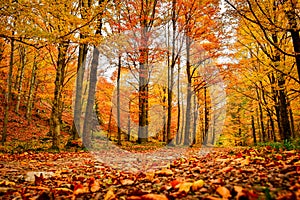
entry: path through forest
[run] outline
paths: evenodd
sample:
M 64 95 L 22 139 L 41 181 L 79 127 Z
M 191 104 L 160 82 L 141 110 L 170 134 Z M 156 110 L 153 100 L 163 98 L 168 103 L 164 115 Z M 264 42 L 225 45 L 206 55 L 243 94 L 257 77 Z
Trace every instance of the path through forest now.
M 142 200 L 193 199 L 300 199 L 300 156 L 299 151 L 276 150 L 270 147 L 264 147 L 259 149 L 223 148 L 190 148 L 184 152 L 179 148 L 168 148 L 165 152 L 173 152 L 172 159 L 160 161 L 163 156 L 154 152 L 147 152 L 138 154 L 144 154 L 147 161 L 128 157 L 127 161 L 118 156 L 116 151 L 115 156 L 111 155 L 111 163 L 104 163 L 95 157 L 109 151 L 104 151 L 93 154 L 86 152 L 71 152 L 51 153 L 43 152 L 39 153 L 27 152 L 19 154 L 0 154 L 0 161 L 0 193 L 1 199 L 100 199 L 108 200 L 117 199 Z M 123 170 L 117 168 L 123 165 Z

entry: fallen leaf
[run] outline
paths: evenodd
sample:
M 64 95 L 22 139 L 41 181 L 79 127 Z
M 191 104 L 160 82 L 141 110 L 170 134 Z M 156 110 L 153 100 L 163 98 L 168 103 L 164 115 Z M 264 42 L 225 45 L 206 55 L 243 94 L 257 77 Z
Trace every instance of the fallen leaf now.
M 180 181 L 176 179 L 176 180 L 171 181 L 170 183 L 173 189 L 174 188 L 179 184 L 182 183 Z
M 90 191 L 92 192 L 96 192 L 100 190 L 100 184 L 98 180 L 95 180 L 90 186 Z
M 249 165 L 250 163 L 250 159 L 251 158 L 247 157 L 243 160 L 242 159 L 241 166 Z
M 163 169 L 156 172 L 157 175 L 166 176 L 172 176 L 173 175 L 173 171 L 169 169 Z
M 104 200 L 111 200 L 116 198 L 116 197 L 113 191 L 113 188 L 110 188 L 104 197 Z
M 135 182 L 133 180 L 129 179 L 124 179 L 120 181 L 122 185 L 131 185 Z
M 142 198 L 140 199 L 145 200 L 168 200 L 168 199 L 165 195 L 157 194 L 146 194 L 140 197 Z
M 235 198 L 238 200 L 243 198 L 247 198 L 248 196 L 244 191 L 244 189 L 240 186 L 234 186 L 234 190 L 238 193 L 237 194 Z
M 221 195 L 223 199 L 229 199 L 231 196 L 230 192 L 227 188 L 223 186 L 219 186 L 216 191 L 217 193 Z
M 61 194 L 72 194 L 73 192 L 73 191 L 67 188 L 57 188 L 53 189 L 57 192 L 57 194 L 63 195 Z
M 184 182 L 180 184 L 179 187 L 179 192 L 182 192 L 183 191 L 187 193 L 189 192 L 191 187 L 193 184 L 194 183 L 188 182 Z
M 203 199 L 212 200 L 221 200 L 223 199 L 211 196 L 207 196 Z
M 234 168 L 229 166 L 224 168 L 220 171 L 222 172 L 226 172 L 225 173 L 229 172 Z
M 202 180 L 197 180 L 199 181 L 195 181 L 192 185 L 192 190 L 195 191 L 196 191 L 203 187 L 204 183 L 204 181 Z
M 77 189 L 74 189 L 74 194 L 77 195 L 87 193 L 89 193 L 89 188 L 87 187 L 77 187 Z

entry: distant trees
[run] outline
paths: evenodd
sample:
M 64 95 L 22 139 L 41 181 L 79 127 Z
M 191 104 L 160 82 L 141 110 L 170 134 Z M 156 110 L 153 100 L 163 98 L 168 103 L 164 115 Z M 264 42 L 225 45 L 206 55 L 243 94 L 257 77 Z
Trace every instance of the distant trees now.
M 5 92 L 3 116 L 2 143 L 9 137 L 7 127 L 9 120 L 9 110 L 21 115 L 24 111 L 28 123 L 32 123 L 32 116 L 39 107 L 44 107 L 49 113 L 49 135 L 52 139 L 52 148 L 58 149 L 60 145 L 59 136 L 63 127 L 63 115 L 67 110 L 72 122 L 72 140 L 81 136 L 86 147 L 92 147 L 91 131 L 94 125 L 90 123 L 93 119 L 97 110 L 103 131 L 107 131 L 109 136 L 117 135 L 118 145 L 124 139 L 123 134 L 128 133 L 126 140 L 136 140 L 139 144 L 155 139 L 171 144 L 193 145 L 199 143 L 207 144 L 231 140 L 238 145 L 250 143 L 296 139 L 299 126 L 300 41 L 299 32 L 299 15 L 296 1 L 227 0 L 225 18 L 221 16 L 219 0 L 205 0 L 197 1 L 177 0 L 163 1 L 159 0 L 93 1 L 88 0 L 68 1 L 42 0 L 29 3 L 21 1 L 6 1 L 0 3 L 1 10 L 0 35 L 1 39 L 0 52 L 0 75 L 5 78 L 0 82 L 7 87 L 1 89 Z M 218 124 L 225 119 L 223 112 L 226 100 L 228 110 L 225 129 L 219 141 L 218 133 L 222 131 Z M 232 58 L 228 63 L 218 64 L 219 60 L 223 58 Z M 103 55 L 108 58 L 108 63 L 102 62 Z M 72 101 L 74 101 L 74 113 L 71 114 Z M 227 19 L 232 19 L 227 29 Z M 226 36 L 231 31 L 233 38 Z M 75 88 L 74 99 L 71 94 Z M 226 43 L 235 43 L 226 47 Z M 227 98 L 223 94 L 226 89 Z M 95 107 L 95 98 L 98 103 Z

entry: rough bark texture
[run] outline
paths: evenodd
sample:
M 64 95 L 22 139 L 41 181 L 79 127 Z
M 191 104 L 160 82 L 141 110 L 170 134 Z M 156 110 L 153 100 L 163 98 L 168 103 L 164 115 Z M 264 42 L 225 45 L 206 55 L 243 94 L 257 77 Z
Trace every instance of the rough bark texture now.
M 117 81 L 117 124 L 118 128 L 117 137 L 118 142 L 116 143 L 119 145 L 121 145 L 121 118 L 120 114 L 121 116 L 120 110 L 121 112 L 120 101 L 120 85 L 121 69 L 121 56 L 119 56 L 118 60 L 118 64 Z
M 21 99 L 22 88 L 23 84 L 24 76 L 25 67 L 26 59 L 26 51 L 24 46 L 22 45 L 20 45 L 19 48 L 20 61 L 20 65 L 18 71 L 18 77 L 19 77 L 17 82 L 16 83 L 17 96 L 17 100 L 15 110 L 16 114 L 17 112 L 18 114 L 19 110 Z
M 52 137 L 52 149 L 59 149 L 59 139 L 61 127 L 61 123 L 62 103 L 62 91 L 63 87 L 64 79 L 66 64 L 66 56 L 69 44 L 67 43 L 69 42 L 63 42 L 59 44 L 58 49 L 58 56 L 56 70 L 55 86 L 54 93 L 54 98 L 52 104 L 52 110 L 50 118 L 50 134 Z
M 31 114 L 33 106 L 33 99 L 35 91 L 35 87 L 36 81 L 37 64 L 36 57 L 37 59 L 37 54 L 35 54 L 34 57 L 33 65 L 31 74 L 29 90 L 27 105 L 26 116 L 26 118 L 28 121 L 29 124 L 31 121 Z
M 180 100 L 180 61 L 178 64 L 178 69 L 177 73 L 178 71 L 177 87 L 177 110 L 178 108 L 177 115 L 177 129 L 176 134 L 177 132 L 176 137 L 176 144 L 180 144 L 180 117 L 181 113 Z
M 82 128 L 81 120 L 82 110 L 82 100 L 83 86 L 83 82 L 85 66 L 84 64 L 86 59 L 87 51 L 87 45 L 85 44 L 83 44 L 79 46 L 78 64 L 77 67 L 76 87 L 75 105 L 74 108 L 74 115 L 72 129 L 72 135 L 73 139 L 78 139 L 80 134 L 81 134 Z
M 8 76 L 7 81 L 7 91 L 5 95 L 4 108 L 4 117 L 2 133 L 2 138 L 1 140 L 3 146 L 6 141 L 7 137 L 7 128 L 9 113 L 10 103 L 11 99 L 12 87 L 12 76 L 14 57 L 14 41 L 15 40 L 11 39 L 11 40 L 10 59 Z
M 95 96 L 97 80 L 97 70 L 99 59 L 99 51 L 96 46 L 95 48 L 94 46 L 93 53 L 93 57 L 91 66 L 90 77 L 89 88 L 88 93 L 88 97 L 85 115 L 83 130 L 83 143 L 86 148 L 92 148 L 91 137 L 92 124 L 90 123 L 92 119 L 93 114 L 93 110 L 95 101 Z
M 186 112 L 185 119 L 186 117 L 185 124 L 185 132 L 184 141 L 184 145 L 189 145 L 190 143 L 190 132 L 191 108 L 192 87 L 191 85 L 192 77 L 191 73 L 190 56 L 190 41 L 189 37 L 186 37 L 186 42 L 187 60 L 186 64 L 187 82 L 187 91 L 186 108 Z

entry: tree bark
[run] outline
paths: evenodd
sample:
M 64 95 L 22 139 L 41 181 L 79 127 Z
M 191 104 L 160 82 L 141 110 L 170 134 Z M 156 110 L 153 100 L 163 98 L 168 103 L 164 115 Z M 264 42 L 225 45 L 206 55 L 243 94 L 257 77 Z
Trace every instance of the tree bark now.
M 26 59 L 26 51 L 24 45 L 20 45 L 19 48 L 20 60 L 20 64 L 18 72 L 18 76 L 19 78 L 17 83 L 16 81 L 17 99 L 15 110 L 16 113 L 19 113 L 19 109 L 21 100 L 22 87 L 23 85 L 24 75 Z
M 31 75 L 29 89 L 28 99 L 27 103 L 26 118 L 28 122 L 29 125 L 31 121 L 31 114 L 33 106 L 33 103 L 34 99 L 33 99 L 35 91 L 36 79 L 36 73 L 38 69 L 37 66 L 38 66 L 37 63 L 36 58 L 37 60 L 37 53 L 34 54 L 34 58 L 33 65 Z
M 4 108 L 4 117 L 2 133 L 2 138 L 1 141 L 3 146 L 7 139 L 7 129 L 9 113 L 10 104 L 12 91 L 12 77 L 14 58 L 14 39 L 11 39 L 10 46 L 11 44 L 10 55 L 9 70 L 8 74 L 7 83 L 7 91 L 5 95 Z M 14 31 L 13 34 L 14 36 Z
M 77 139 L 79 138 L 79 135 L 81 135 L 82 128 L 81 121 L 82 109 L 83 83 L 85 66 L 84 64 L 85 62 L 88 49 L 88 47 L 86 44 L 82 44 L 80 45 L 79 46 L 79 51 L 77 68 L 76 85 L 76 92 L 75 101 L 74 112 L 72 128 L 72 139 L 76 140 Z
M 97 79 L 97 69 L 99 61 L 99 51 L 97 47 L 94 47 L 93 52 L 93 57 L 91 65 L 90 78 L 88 93 L 88 97 L 87 102 L 85 116 L 83 130 L 83 143 L 86 148 L 92 148 L 91 137 L 92 124 L 90 123 L 92 119 L 93 114 L 93 110 L 95 102 L 95 98 Z
M 256 137 L 255 124 L 254 117 L 252 114 L 251 118 L 252 130 L 252 134 L 254 142 L 254 145 L 258 144 L 257 143 Z
M 190 60 L 190 46 L 191 44 L 190 39 L 187 35 L 186 40 L 186 49 L 187 57 L 186 64 L 187 82 L 187 90 L 186 109 L 186 113 L 185 126 L 184 145 L 189 145 L 190 143 L 190 121 L 191 107 L 192 87 L 191 83 L 192 79 Z
M 176 134 L 177 132 L 176 137 L 176 144 L 180 144 L 180 126 L 181 128 L 180 121 L 181 114 L 180 99 L 180 60 L 178 63 L 178 69 L 177 73 L 178 71 L 177 87 L 177 110 L 178 108 L 177 115 L 177 129 Z
M 120 103 L 120 85 L 121 69 L 121 56 L 119 56 L 118 59 L 118 64 L 117 81 L 117 124 L 118 128 L 117 137 L 118 141 L 117 144 L 120 145 L 121 145 L 121 120 L 120 113 L 121 115 L 120 110 L 121 112 Z
M 68 42 L 63 42 L 59 44 L 58 49 L 58 56 L 56 72 L 55 85 L 54 94 L 54 98 L 52 104 L 52 110 L 50 118 L 50 133 L 52 137 L 52 149 L 59 149 L 59 139 L 61 127 L 62 97 L 62 92 L 64 79 L 66 64 L 66 57 L 69 44 Z

